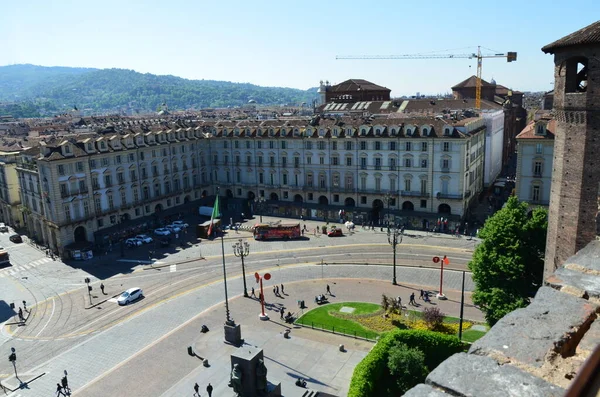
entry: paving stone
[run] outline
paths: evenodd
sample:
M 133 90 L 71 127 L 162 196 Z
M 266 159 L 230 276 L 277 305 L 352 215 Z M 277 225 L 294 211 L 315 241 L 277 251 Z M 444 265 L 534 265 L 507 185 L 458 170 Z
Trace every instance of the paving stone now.
M 563 293 L 549 287 L 542 287 L 538 291 L 534 300 L 528 307 L 511 312 L 499 321 L 487 334 L 472 345 L 468 352 L 483 355 L 498 352 L 510 359 L 514 359 L 520 362 L 537 367 L 541 367 L 547 354 L 552 351 L 568 354 L 574 350 L 578 341 L 577 336 L 571 338 L 581 327 L 585 322 L 590 321 L 598 306 L 586 300 Z
M 593 297 L 600 298 L 600 278 L 597 274 L 583 272 L 569 268 L 562 267 L 557 269 L 554 274 L 550 276 L 545 280 L 546 284 L 555 288 L 560 289 L 566 286 L 572 287 L 585 292 L 588 296 Z
M 589 330 L 585 334 L 578 346 L 578 349 L 587 351 L 591 353 L 600 343 L 600 319 L 596 319 L 592 324 Z
M 406 397 L 445 397 L 450 396 L 443 392 L 428 385 L 423 384 L 419 384 L 406 392 L 403 396 Z
M 427 376 L 426 383 L 433 386 L 448 390 L 450 395 L 496 397 L 513 396 L 544 397 L 564 396 L 565 390 L 510 365 L 500 365 L 490 357 L 480 356 L 472 354 L 458 353 L 446 360 Z

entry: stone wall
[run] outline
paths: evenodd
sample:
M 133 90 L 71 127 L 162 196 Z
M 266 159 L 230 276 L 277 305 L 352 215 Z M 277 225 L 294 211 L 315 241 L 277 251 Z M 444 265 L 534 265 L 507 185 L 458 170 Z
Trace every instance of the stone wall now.
M 404 394 L 409 397 L 464 396 L 494 397 L 499 396 L 562 396 L 586 359 L 600 342 L 600 320 L 598 316 L 600 309 L 600 240 L 596 239 L 567 260 L 565 264 L 546 279 L 544 287 L 540 288 L 532 302 L 528 307 L 514 311 L 503 318 L 482 338 L 473 344 L 468 352 L 453 355 L 430 373 L 425 382 Z

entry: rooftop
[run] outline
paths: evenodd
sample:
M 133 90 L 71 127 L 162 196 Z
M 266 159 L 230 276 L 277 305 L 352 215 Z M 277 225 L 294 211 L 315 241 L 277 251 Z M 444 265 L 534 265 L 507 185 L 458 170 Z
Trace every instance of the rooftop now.
M 570 34 L 547 45 L 542 48 L 543 52 L 552 54 L 558 49 L 570 46 L 589 44 L 600 44 L 600 21 L 597 21 L 577 31 Z

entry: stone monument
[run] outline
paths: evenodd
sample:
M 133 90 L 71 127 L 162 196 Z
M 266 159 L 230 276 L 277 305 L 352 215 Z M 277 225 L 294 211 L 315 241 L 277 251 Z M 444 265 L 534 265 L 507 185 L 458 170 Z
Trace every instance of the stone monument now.
M 273 384 L 267 380 L 267 370 L 264 359 L 263 350 L 252 346 L 243 346 L 231 355 L 231 362 L 232 368 L 230 384 L 237 396 L 242 397 L 252 397 L 256 396 L 265 397 L 281 397 L 281 383 Z M 236 384 L 238 377 L 240 385 L 238 390 Z

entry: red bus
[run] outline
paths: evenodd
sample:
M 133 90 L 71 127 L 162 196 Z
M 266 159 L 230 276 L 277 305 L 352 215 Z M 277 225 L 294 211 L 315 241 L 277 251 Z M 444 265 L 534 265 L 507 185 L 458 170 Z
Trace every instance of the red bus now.
M 300 223 L 294 224 L 280 224 L 276 225 L 264 224 L 255 224 L 253 232 L 255 240 L 283 239 L 295 239 L 301 237 L 301 232 Z

